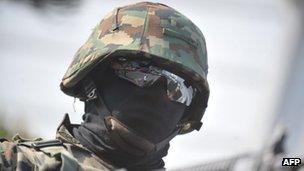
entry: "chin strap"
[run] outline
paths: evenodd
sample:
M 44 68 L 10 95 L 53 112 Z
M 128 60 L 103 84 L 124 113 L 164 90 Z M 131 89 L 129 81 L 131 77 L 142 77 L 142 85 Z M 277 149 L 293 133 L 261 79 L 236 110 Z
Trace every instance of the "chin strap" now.
M 121 122 L 111 114 L 110 110 L 108 109 L 100 95 L 98 93 L 97 88 L 94 82 L 89 78 L 85 78 L 83 85 L 83 89 L 84 91 L 81 99 L 80 100 L 88 102 L 94 100 L 94 104 L 95 102 L 99 111 L 100 112 L 106 114 L 104 119 L 106 127 L 107 127 L 109 136 L 112 141 L 120 148 L 127 153 L 138 156 L 144 156 L 149 154 L 160 150 L 166 146 L 172 138 L 174 138 L 180 131 L 182 127 L 181 125 L 177 125 L 175 130 L 167 137 L 160 142 L 156 144 L 153 143 L 138 134 L 130 128 Z

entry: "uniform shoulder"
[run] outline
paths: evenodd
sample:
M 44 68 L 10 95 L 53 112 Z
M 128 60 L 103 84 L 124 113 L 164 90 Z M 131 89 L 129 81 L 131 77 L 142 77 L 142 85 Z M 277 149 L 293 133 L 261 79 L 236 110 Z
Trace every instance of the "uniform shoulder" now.
M 12 170 L 16 168 L 16 153 L 17 155 L 16 143 L 9 141 L 8 140 L 4 138 L 0 138 L 0 170 Z
M 69 115 L 65 115 L 63 122 L 59 126 L 57 130 L 56 139 L 48 140 L 42 140 L 41 138 L 31 139 L 24 138 L 17 134 L 12 138 L 12 142 L 0 137 L 0 170 L 51 170 L 101 170 L 105 171 L 112 170 L 116 170 L 116 167 L 109 162 L 95 155 L 89 150 L 80 144 L 74 137 L 71 130 L 75 125 L 70 123 L 68 116 Z
M 72 144 L 68 143 L 63 143 L 61 140 L 55 139 L 54 140 L 38 141 L 15 142 L 4 140 L 0 143 L 0 170 L 18 170 L 22 171 L 27 170 L 61 170 L 65 171 L 74 170 L 104 170 L 102 171 L 114 170 L 114 167 L 113 167 L 100 159 L 93 156 L 90 152 Z
M 23 138 L 17 134 L 17 135 L 12 138 L 12 141 L 2 138 L 0 138 L 0 170 L 33 170 L 38 168 L 38 170 L 53 169 L 58 169 L 62 163 L 56 159 L 49 156 L 39 149 L 42 147 L 57 146 L 56 151 L 63 151 L 62 144 L 59 140 L 55 141 L 44 141 L 40 138 L 31 140 Z

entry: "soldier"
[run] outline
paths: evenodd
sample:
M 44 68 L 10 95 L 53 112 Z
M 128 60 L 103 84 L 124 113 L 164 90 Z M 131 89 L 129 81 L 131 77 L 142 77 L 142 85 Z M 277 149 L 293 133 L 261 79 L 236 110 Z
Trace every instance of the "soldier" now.
M 115 9 L 107 15 L 95 28 L 88 40 L 77 52 L 60 85 L 62 91 L 68 95 L 78 98 L 85 103 L 85 113 L 83 117 L 83 122 L 79 125 L 70 123 L 67 113 L 57 130 L 56 139 L 47 141 L 37 140 L 32 141 L 26 140 L 18 136 L 13 138 L 13 143 L 2 138 L 0 145 L 0 170 L 114 170 L 120 168 L 125 168 L 129 170 L 151 170 L 164 168 L 162 157 L 166 156 L 169 146 L 169 141 L 177 135 L 188 133 L 194 130 L 199 130 L 202 124 L 201 119 L 207 106 L 209 91 L 207 80 L 207 55 L 205 42 L 202 32 L 189 19 L 170 7 L 157 3 L 143 2 Z

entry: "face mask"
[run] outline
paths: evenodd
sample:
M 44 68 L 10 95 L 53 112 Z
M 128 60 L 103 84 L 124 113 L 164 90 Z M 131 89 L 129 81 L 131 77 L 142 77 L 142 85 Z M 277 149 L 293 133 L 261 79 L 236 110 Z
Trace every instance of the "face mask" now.
M 179 131 L 178 123 L 182 117 L 187 105 L 170 99 L 167 94 L 167 80 L 165 77 L 161 76 L 149 86 L 139 86 L 131 82 L 116 75 L 115 71 L 113 69 L 109 69 L 101 74 L 92 77 L 95 78 L 102 78 L 102 79 L 94 81 L 98 90 L 98 95 L 102 103 L 97 103 L 106 106 L 109 112 L 108 116 L 104 116 L 105 122 L 108 128 L 110 135 L 114 142 L 124 149 L 134 153 L 137 155 L 143 155 L 163 148 Z M 98 107 L 101 109 L 104 107 Z

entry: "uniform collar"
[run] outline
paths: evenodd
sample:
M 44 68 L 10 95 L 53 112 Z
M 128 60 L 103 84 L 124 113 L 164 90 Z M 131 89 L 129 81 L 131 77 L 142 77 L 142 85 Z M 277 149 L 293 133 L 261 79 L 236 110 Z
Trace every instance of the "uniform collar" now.
M 63 120 L 62 120 L 57 129 L 56 135 L 56 139 L 58 139 L 62 141 L 62 142 L 71 143 L 75 145 L 83 147 L 77 139 L 75 139 L 72 133 L 72 129 L 75 128 L 79 127 L 79 124 L 71 124 L 70 119 L 68 114 L 66 113 L 64 116 Z

